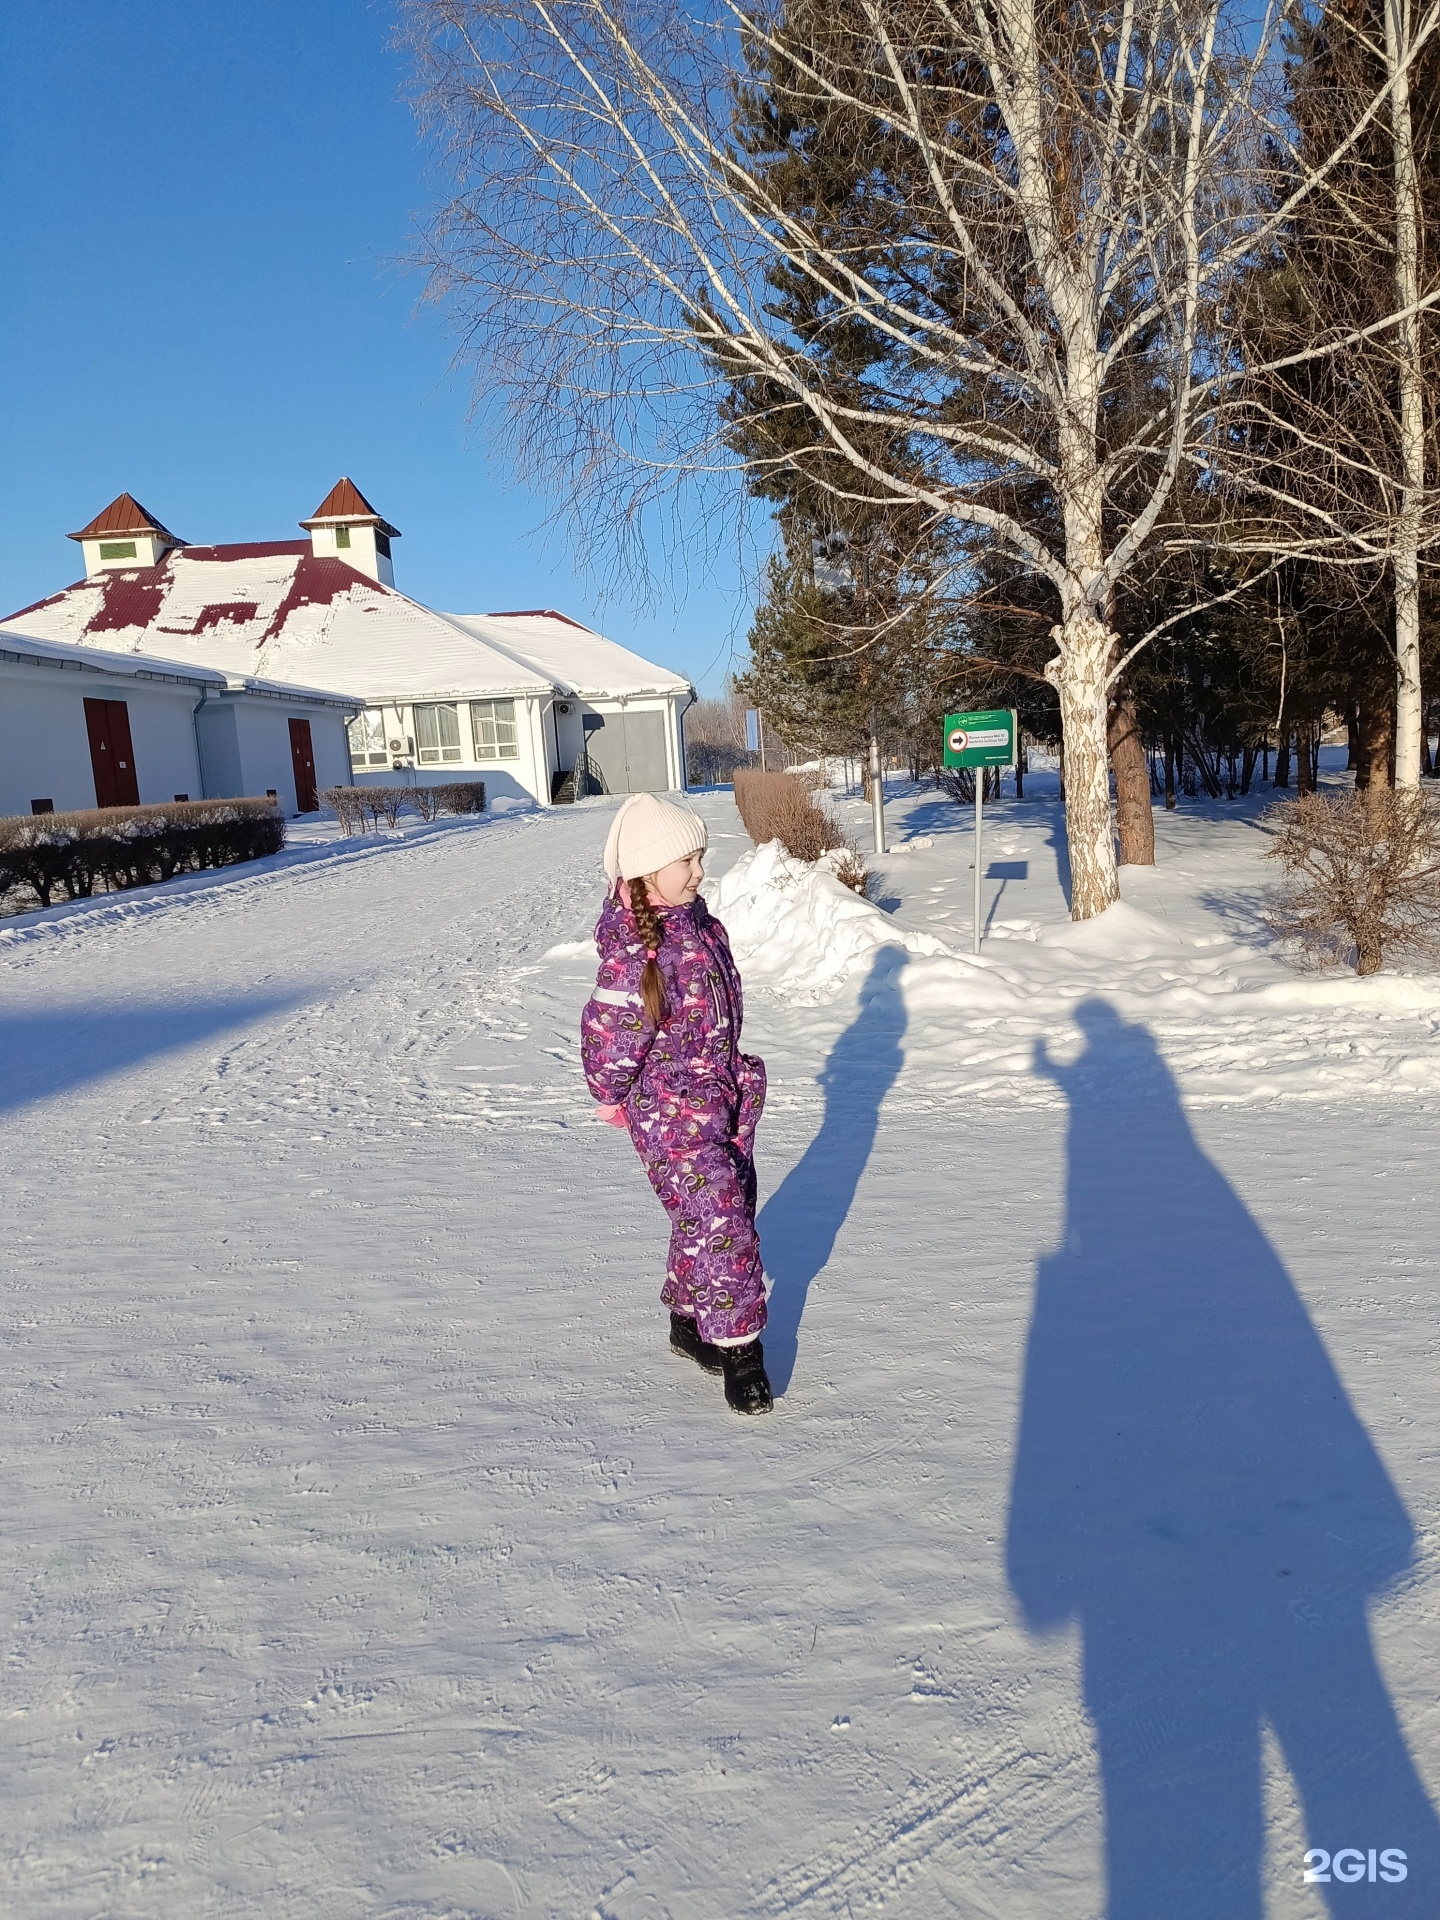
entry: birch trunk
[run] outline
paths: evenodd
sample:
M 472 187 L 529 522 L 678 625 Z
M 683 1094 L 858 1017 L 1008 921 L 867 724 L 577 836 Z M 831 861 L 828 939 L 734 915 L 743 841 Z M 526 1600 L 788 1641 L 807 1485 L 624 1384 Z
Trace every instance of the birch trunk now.
M 1045 671 L 1058 693 L 1064 743 L 1064 792 L 1066 827 L 1071 873 L 1071 913 L 1075 921 L 1092 918 L 1120 899 L 1109 793 L 1109 768 L 1107 734 L 1107 677 L 1116 637 L 1091 610 L 1081 607 L 1053 632 L 1060 650 Z
M 1395 306 L 1404 315 L 1398 328 L 1399 446 L 1401 465 L 1401 506 L 1394 545 L 1395 639 L 1397 674 L 1395 784 L 1399 789 L 1419 787 L 1421 753 L 1420 620 L 1419 558 L 1425 477 L 1423 396 L 1419 318 L 1414 309 L 1419 296 L 1420 206 L 1410 98 L 1410 0 L 1385 0 L 1386 60 L 1393 88 L 1391 97 L 1395 192 Z

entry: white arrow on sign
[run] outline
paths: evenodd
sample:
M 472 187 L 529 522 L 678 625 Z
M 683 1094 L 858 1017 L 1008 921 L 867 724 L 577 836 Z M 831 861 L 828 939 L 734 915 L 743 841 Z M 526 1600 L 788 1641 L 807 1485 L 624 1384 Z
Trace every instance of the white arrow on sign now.
M 1006 746 L 1010 743 L 1010 730 L 1001 728 L 969 732 L 959 729 L 953 730 L 949 737 L 950 750 L 957 753 L 979 749 Z
M 967 750 L 969 736 L 964 730 L 956 729 L 950 733 L 948 740 L 949 750 L 955 753 L 961 753 Z

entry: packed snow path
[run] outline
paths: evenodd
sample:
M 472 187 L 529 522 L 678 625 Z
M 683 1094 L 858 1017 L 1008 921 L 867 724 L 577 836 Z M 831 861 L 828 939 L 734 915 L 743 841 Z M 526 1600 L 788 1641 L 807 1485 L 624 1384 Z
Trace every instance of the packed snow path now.
M 1435 981 L 1298 982 L 1247 939 L 1259 871 L 1248 819 L 1161 819 L 1162 867 L 1133 877 L 1110 937 L 1064 927 L 1053 801 L 995 809 L 993 943 L 981 968 L 884 944 L 829 1003 L 791 977 L 752 997 L 749 1042 L 770 1058 L 774 1097 L 760 1136 L 776 1414 L 741 1423 L 710 1380 L 668 1354 L 656 1299 L 665 1226 L 624 1137 L 594 1123 L 575 1065 L 607 804 L 420 831 L 398 844 L 304 848 L 260 869 L 0 926 L 6 1132 L 4 1353 L 6 1624 L 0 1909 L 21 1919 L 499 1920 L 503 1917 L 963 1916 L 965 1920 L 1254 1920 L 1266 1916 L 1439 1913 L 1440 1426 Z M 966 815 L 923 795 L 894 810 L 901 849 L 882 871 L 899 923 L 966 947 Z M 1408 1850 L 1406 1884 L 1305 1885 L 1308 1846 Z M 717 870 L 745 849 L 728 797 L 712 795 Z

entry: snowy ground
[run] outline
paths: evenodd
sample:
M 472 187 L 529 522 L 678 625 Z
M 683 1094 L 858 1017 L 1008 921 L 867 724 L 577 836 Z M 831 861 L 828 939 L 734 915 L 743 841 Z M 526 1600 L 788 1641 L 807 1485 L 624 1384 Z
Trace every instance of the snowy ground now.
M 1440 1402 L 1436 1396 L 1440 980 L 1298 976 L 1263 945 L 1254 806 L 1160 816 L 1161 865 L 1124 876 L 1125 906 L 1087 929 L 1066 921 L 1054 794 L 988 809 L 986 953 L 969 960 L 969 815 L 932 794 L 899 801 L 874 923 L 846 980 L 755 947 L 757 917 L 789 910 L 731 877 L 752 987 L 749 1035 L 773 1074 L 761 1149 L 776 1415 L 742 1424 L 707 1378 L 667 1354 L 656 1300 L 664 1225 L 623 1136 L 594 1123 L 575 1065 L 607 804 L 413 830 L 394 843 L 317 840 L 259 868 L 11 921 L 0 930 L 6 1150 L 3 1417 L 7 1470 L 0 1907 L 7 1915 L 272 1920 L 900 1916 L 1009 1920 L 1315 1920 L 1327 1913 L 1439 1915 Z M 1407 1850 L 1405 1884 L 1303 1884 L 1304 1847 Z M 719 873 L 747 849 L 727 794 L 704 795 Z

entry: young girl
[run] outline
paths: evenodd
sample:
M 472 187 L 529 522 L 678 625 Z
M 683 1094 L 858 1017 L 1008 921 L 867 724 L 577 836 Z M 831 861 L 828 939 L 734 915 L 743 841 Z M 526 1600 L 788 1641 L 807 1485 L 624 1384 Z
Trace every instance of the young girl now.
M 603 859 L 611 886 L 595 932 L 601 961 L 596 988 L 582 1015 L 582 1056 L 587 1082 L 604 1118 L 627 1128 L 672 1226 L 667 1276 L 660 1298 L 671 1310 L 670 1346 L 712 1372 L 723 1372 L 726 1400 L 738 1413 L 761 1414 L 773 1406 L 759 1335 L 766 1322 L 766 1305 L 755 1217 L 754 1135 L 766 1092 L 764 1062 L 741 1051 L 742 988 L 724 929 L 699 897 L 708 830 L 695 813 L 649 793 L 626 800 L 612 824 Z

